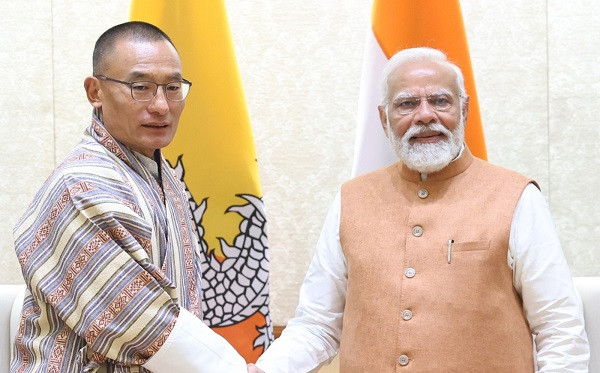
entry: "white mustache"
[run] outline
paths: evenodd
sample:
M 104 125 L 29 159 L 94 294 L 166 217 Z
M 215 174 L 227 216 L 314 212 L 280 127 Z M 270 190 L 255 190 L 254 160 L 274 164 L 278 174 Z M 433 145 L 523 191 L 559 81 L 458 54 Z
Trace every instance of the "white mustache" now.
M 446 136 L 447 138 L 451 138 L 452 134 L 450 130 L 449 130 L 444 126 L 440 123 L 429 123 L 431 124 L 419 125 L 414 125 L 410 127 L 405 133 L 402 138 L 403 141 L 407 141 L 411 138 L 424 133 L 429 132 L 439 132 Z

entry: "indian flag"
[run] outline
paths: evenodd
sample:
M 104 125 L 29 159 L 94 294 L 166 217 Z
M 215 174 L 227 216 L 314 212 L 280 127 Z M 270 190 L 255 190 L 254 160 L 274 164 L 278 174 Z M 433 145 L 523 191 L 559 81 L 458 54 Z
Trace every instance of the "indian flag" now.
M 274 339 L 269 313 L 268 264 L 266 222 L 259 182 L 256 153 L 247 108 L 235 57 L 225 6 L 222 0 L 199 1 L 193 0 L 132 0 L 130 19 L 155 24 L 170 36 L 177 48 L 182 60 L 184 77 L 193 83 L 179 126 L 178 132 L 172 144 L 164 150 L 164 154 L 186 185 L 190 199 L 190 205 L 200 238 L 203 276 L 203 300 L 204 322 L 225 338 L 250 362 L 254 362 Z
M 387 61 L 398 50 L 415 47 L 429 47 L 442 50 L 448 55 L 449 59 L 459 66 L 464 74 L 466 90 L 470 97 L 469 112 L 466 128 L 465 139 L 472 153 L 479 158 L 487 159 L 486 149 L 477 97 L 460 5 L 458 0 L 374 0 L 372 12 L 372 26 L 368 33 L 363 64 L 359 99 L 358 122 L 352 175 L 357 176 L 395 162 L 397 158 L 390 148 L 380 123 L 377 108 L 382 98 L 380 80 L 382 71 Z

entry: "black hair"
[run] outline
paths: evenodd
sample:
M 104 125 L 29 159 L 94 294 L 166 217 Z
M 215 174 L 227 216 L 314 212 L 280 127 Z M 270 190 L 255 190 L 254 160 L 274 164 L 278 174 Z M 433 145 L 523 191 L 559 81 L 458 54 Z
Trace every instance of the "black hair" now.
M 105 57 L 111 53 L 117 41 L 124 39 L 136 41 L 147 41 L 149 42 L 165 40 L 169 42 L 176 49 L 172 41 L 167 34 L 157 27 L 149 23 L 137 21 L 130 21 L 112 27 L 105 31 L 96 41 L 93 53 L 93 75 L 101 74 L 100 69 Z

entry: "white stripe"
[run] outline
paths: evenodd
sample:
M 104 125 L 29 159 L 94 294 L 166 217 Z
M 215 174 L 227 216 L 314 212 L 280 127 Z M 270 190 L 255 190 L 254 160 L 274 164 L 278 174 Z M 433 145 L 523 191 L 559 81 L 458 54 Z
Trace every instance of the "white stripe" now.
M 126 332 L 122 335 L 114 339 L 110 345 L 108 356 L 117 356 L 124 344 L 136 338 L 141 333 L 143 329 L 150 325 L 153 318 L 157 316 L 163 306 L 171 300 L 165 292 L 160 292 L 161 296 L 157 297 L 152 303 L 145 308 L 144 312 L 134 312 L 130 315 L 134 318 L 127 319 L 127 323 Z
M 93 206 L 80 212 L 64 229 L 59 240 L 56 244 L 54 249 L 55 251 L 40 267 L 36 269 L 31 279 L 31 286 L 33 290 L 38 289 L 38 284 L 45 276 L 53 271 L 60 263 L 63 258 L 63 253 L 67 244 L 74 236 L 76 232 L 89 223 L 90 218 L 106 211 L 117 212 L 122 212 L 128 215 L 137 215 L 128 207 L 124 205 L 115 203 L 106 203 Z M 41 294 L 37 294 L 36 299 L 42 299 Z
M 151 239 L 151 250 L 153 257 L 153 263 L 159 267 L 160 267 L 160 253 L 158 232 L 155 228 L 154 223 L 154 215 L 152 211 L 152 206 L 149 197 L 145 195 L 142 189 L 138 187 L 138 182 L 134 179 L 132 174 L 128 172 L 124 172 L 127 178 L 132 191 L 135 193 L 137 204 L 141 211 L 141 214 L 144 220 L 152 230 Z M 146 173 L 146 177 L 153 178 L 153 177 L 150 173 Z M 141 170 L 146 170 L 143 166 Z
M 40 200 L 44 203 L 38 203 L 34 211 L 22 222 L 14 233 L 14 238 L 17 239 L 26 231 L 31 228 L 35 221 L 40 215 L 40 209 L 54 205 L 54 203 L 48 203 L 48 194 L 56 191 L 55 185 L 63 180 L 63 175 L 56 175 L 46 187 Z M 79 177 L 86 174 L 93 174 L 94 176 L 118 181 L 123 181 L 122 176 L 112 169 L 99 166 L 100 167 L 81 166 L 83 167 L 72 167 L 70 166 L 63 171 L 63 174 L 74 174 L 75 177 Z
M 171 278 L 171 281 L 180 289 L 185 289 L 190 290 L 185 283 L 187 276 L 185 276 L 186 268 L 185 261 L 181 261 L 181 255 L 185 254 L 185 249 L 183 246 L 183 240 L 178 240 L 173 237 L 169 237 L 171 244 L 170 252 L 172 253 L 175 273 L 172 275 L 176 278 Z M 167 199 L 166 210 L 168 218 L 167 221 L 169 232 L 181 231 L 184 227 L 178 227 L 179 223 L 179 216 L 175 210 L 177 207 L 169 203 L 170 199 Z M 176 293 L 178 299 L 181 290 Z M 166 252 L 164 256 L 168 255 Z M 181 206 L 184 208 L 187 206 Z
M 84 164 L 78 165 L 73 164 L 65 168 L 63 172 L 66 175 L 72 175 L 83 180 L 88 180 L 82 177 L 84 175 L 94 175 L 93 179 L 98 177 L 113 180 L 119 181 L 123 181 L 122 175 L 112 168 L 107 166 L 111 166 L 113 165 L 104 164 L 96 166 L 92 166 Z
M 359 98 L 358 121 L 356 135 L 354 161 L 352 175 L 354 177 L 391 164 L 398 160 L 390 147 L 379 118 L 377 107 L 381 102 L 382 97 L 381 88 L 381 73 L 388 60 L 375 38 L 372 29 L 369 29 L 365 48 Z
M 85 290 L 79 288 L 78 291 L 81 295 L 77 301 L 77 305 L 73 311 L 65 321 L 66 324 L 73 328 L 81 319 L 84 308 L 90 304 L 91 300 L 99 294 L 103 294 L 100 289 L 111 279 L 118 275 L 120 268 L 130 261 L 132 258 L 123 251 L 116 256 L 109 262 L 103 263 L 103 269 L 97 276 L 95 279 L 88 281 L 81 285 L 86 286 Z
M 88 223 L 88 221 L 80 212 L 63 230 L 60 238 L 55 247 L 55 251 L 42 265 L 37 268 L 32 276 L 30 283 L 31 287 L 36 294 L 35 299 L 44 299 L 41 293 L 39 293 L 39 282 L 43 279 L 57 267 L 60 263 L 64 249 L 67 243 L 80 228 Z
M 123 204 L 119 203 L 111 202 L 106 203 L 99 203 L 81 211 L 82 214 L 89 220 L 96 216 L 109 212 L 112 214 L 119 213 L 130 216 L 134 216 L 139 219 L 142 218 L 129 207 Z
M 42 351 L 41 344 L 47 336 L 50 330 L 50 324 L 46 321 L 48 321 L 48 313 L 46 312 L 47 308 L 42 305 L 39 309 L 39 318 L 37 321 L 39 332 L 36 338 L 32 342 L 32 348 L 28 350 L 33 354 L 33 358 L 28 363 L 27 369 L 32 372 L 37 372 L 42 370 L 42 362 L 41 353 Z M 22 337 L 29 336 L 30 335 L 25 335 Z M 35 364 L 32 366 L 28 364 Z
M 40 210 L 48 206 L 47 200 L 50 193 L 55 192 L 55 186 L 61 179 L 59 176 L 51 180 L 40 199 L 41 202 L 37 204 L 35 210 L 31 212 L 27 218 L 23 220 L 23 221 L 13 233 L 16 240 L 25 232 L 31 228 L 37 218 L 40 214 Z

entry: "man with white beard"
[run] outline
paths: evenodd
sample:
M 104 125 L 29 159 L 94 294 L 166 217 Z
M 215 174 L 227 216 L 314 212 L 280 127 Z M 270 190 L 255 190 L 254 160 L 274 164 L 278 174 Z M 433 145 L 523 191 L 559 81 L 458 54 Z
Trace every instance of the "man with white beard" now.
M 463 141 L 469 101 L 460 69 L 449 61 L 443 52 L 426 47 L 402 50 L 392 57 L 384 71 L 384 100 L 379 110 L 382 125 L 400 161 L 393 165 L 356 178 L 344 184 L 335 199 L 326 220 L 312 261 L 301 289 L 299 307 L 282 334 L 250 370 L 268 372 L 310 372 L 329 362 L 339 351 L 341 372 L 534 372 L 587 372 L 589 349 L 582 312 L 548 207 L 534 180 L 475 158 Z

